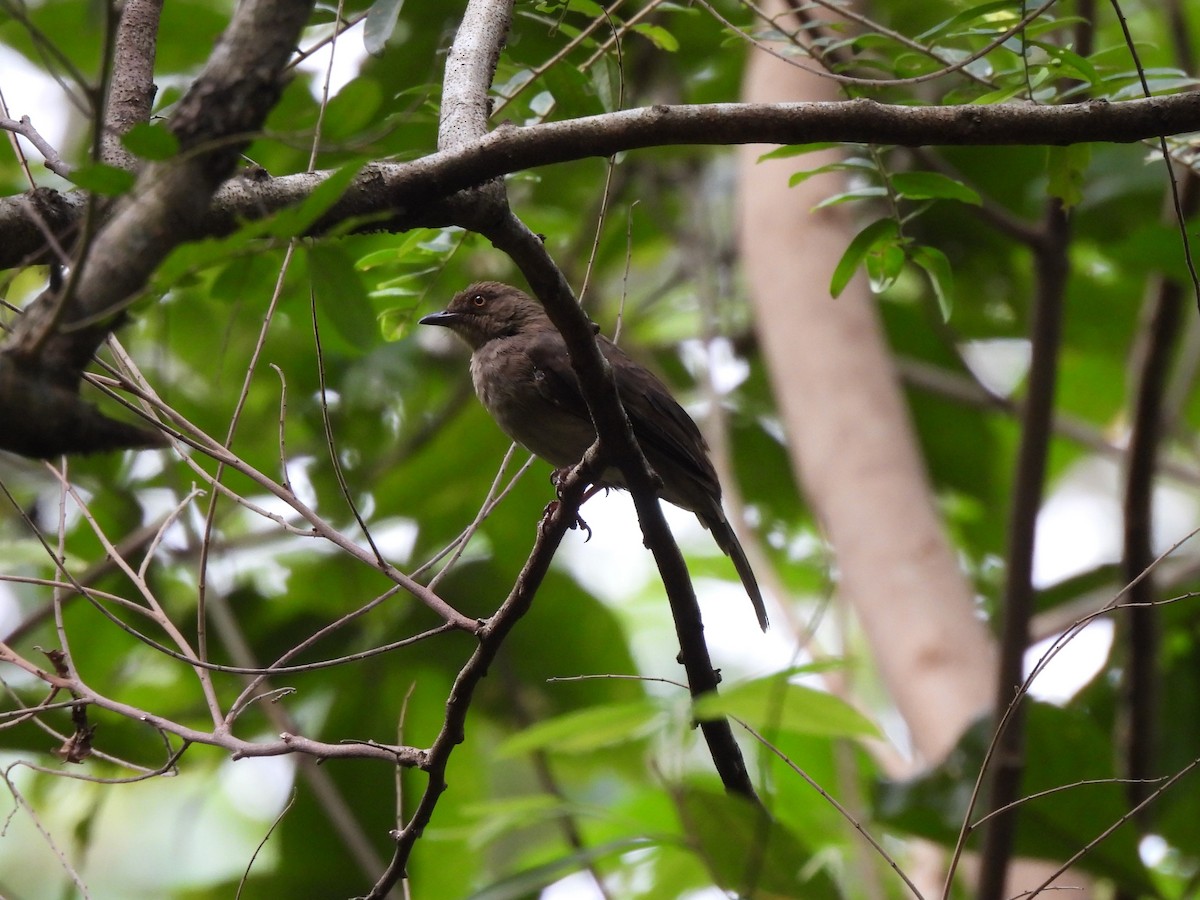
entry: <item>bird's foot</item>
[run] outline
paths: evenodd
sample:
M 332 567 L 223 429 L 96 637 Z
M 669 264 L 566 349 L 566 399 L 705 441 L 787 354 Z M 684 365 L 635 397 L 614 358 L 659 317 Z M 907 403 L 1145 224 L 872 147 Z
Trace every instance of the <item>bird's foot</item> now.
M 567 480 L 580 466 L 576 465 L 556 469 L 551 472 L 550 479 L 558 497 L 562 498 L 562 492 Z M 611 486 L 604 484 L 591 484 L 584 493 L 581 503 L 585 502 L 602 490 L 607 494 Z
M 551 483 L 555 490 L 557 496 L 561 497 L 563 488 L 568 477 L 574 469 L 573 465 L 568 467 L 558 468 L 554 469 L 550 476 Z
M 586 532 L 585 542 L 589 541 L 592 535 L 592 530 L 578 513 L 568 527 L 573 530 L 580 529 Z M 557 511 L 560 504 L 560 500 L 554 500 L 547 504 L 543 512 L 543 517 L 547 518 Z

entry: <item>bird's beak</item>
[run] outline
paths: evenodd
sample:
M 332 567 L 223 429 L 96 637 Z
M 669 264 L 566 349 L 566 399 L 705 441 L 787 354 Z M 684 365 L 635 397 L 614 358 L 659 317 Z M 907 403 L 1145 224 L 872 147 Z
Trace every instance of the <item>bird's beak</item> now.
M 418 324 L 425 325 L 451 326 L 458 320 L 459 316 L 455 313 L 448 310 L 443 310 L 425 316 L 418 320 Z

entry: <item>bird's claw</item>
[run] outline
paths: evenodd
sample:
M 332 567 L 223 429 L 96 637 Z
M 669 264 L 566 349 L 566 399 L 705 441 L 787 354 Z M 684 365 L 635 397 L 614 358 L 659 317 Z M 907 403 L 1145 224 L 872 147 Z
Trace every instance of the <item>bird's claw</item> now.
M 574 521 L 570 526 L 573 530 L 577 528 L 587 533 L 586 534 L 585 539 L 585 543 L 591 540 L 592 534 L 592 530 L 588 524 L 577 514 Z
M 555 489 L 557 495 L 561 500 L 563 489 L 569 476 L 575 472 L 578 466 L 569 466 L 553 470 L 550 476 L 551 483 Z M 611 489 L 611 485 L 593 483 L 588 486 L 580 502 L 581 504 L 586 502 L 602 490 L 606 497 Z
M 568 467 L 558 468 L 554 469 L 550 476 L 551 483 L 555 490 L 557 496 L 561 498 L 564 485 L 573 468 L 569 466 Z
M 571 530 L 580 529 L 586 532 L 585 542 L 589 541 L 592 536 L 592 530 L 577 512 L 574 519 L 568 526 Z M 547 504 L 543 512 L 543 517 L 547 518 L 557 511 L 560 504 L 560 500 L 554 500 Z

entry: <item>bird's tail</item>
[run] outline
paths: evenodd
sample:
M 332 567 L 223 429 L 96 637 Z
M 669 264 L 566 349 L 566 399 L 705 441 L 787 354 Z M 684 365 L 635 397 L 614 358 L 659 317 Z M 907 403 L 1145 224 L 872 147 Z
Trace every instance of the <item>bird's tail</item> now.
M 719 547 L 732 561 L 743 585 L 752 603 L 760 625 L 764 632 L 768 629 L 769 623 L 762 595 L 753 571 L 742 547 L 731 525 L 723 516 L 701 515 L 701 523 L 711 531 Z

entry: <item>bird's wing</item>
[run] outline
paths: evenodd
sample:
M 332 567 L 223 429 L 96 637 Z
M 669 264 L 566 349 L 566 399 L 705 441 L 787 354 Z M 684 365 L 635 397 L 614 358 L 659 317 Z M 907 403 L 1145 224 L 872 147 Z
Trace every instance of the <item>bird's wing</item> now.
M 693 420 L 674 399 L 664 384 L 649 370 L 634 362 L 612 342 L 601 336 L 599 346 L 612 367 L 617 388 L 639 445 L 663 483 L 662 497 L 696 513 L 703 526 L 711 531 L 722 551 L 731 557 L 753 605 L 764 632 L 769 624 L 762 595 L 749 562 L 721 507 L 721 489 L 701 432 Z M 587 408 L 561 337 L 556 333 L 542 335 L 531 343 L 529 354 L 541 398 L 553 407 L 586 419 Z M 606 477 L 621 485 L 619 473 L 607 472 Z
M 561 411 L 589 421 L 586 403 L 581 392 L 564 343 L 557 331 L 548 331 L 536 334 L 528 344 L 528 357 L 533 369 L 534 380 L 539 396 L 546 402 Z
M 600 337 L 600 348 L 612 367 L 618 392 L 631 422 L 635 436 L 651 464 L 668 482 L 665 493 L 670 500 L 694 511 L 715 505 L 719 509 L 720 487 L 707 454 L 707 446 L 696 424 L 674 399 L 664 384 L 647 369 L 634 361 L 607 338 Z M 529 344 L 529 357 L 534 369 L 538 392 L 542 399 L 560 410 L 587 419 L 587 408 L 561 336 L 556 332 L 545 332 Z M 682 477 L 688 484 L 679 483 Z
M 707 445 L 697 425 L 673 397 L 667 387 L 649 370 L 629 358 L 627 354 L 609 340 L 602 338 L 600 342 L 601 349 L 613 368 L 619 394 L 633 426 L 634 433 L 653 467 L 663 477 L 664 464 L 671 466 L 671 471 L 693 482 L 696 488 L 719 507 L 720 487 L 714 470 L 708 458 Z M 680 494 L 671 500 L 694 510 L 702 508 L 697 491 L 687 490 L 682 484 L 668 485 L 667 493 Z

